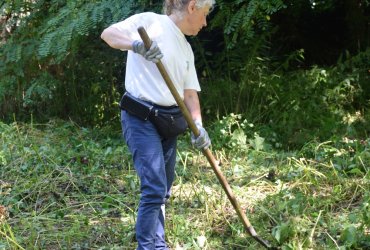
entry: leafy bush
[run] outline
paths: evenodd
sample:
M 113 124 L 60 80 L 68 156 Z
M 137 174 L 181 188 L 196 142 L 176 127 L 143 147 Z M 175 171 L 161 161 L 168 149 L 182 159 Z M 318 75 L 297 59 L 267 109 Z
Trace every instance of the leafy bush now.
M 286 146 L 292 147 L 304 145 L 308 141 L 317 139 L 326 140 L 335 135 L 345 135 L 365 138 L 369 122 L 368 115 L 369 101 L 364 93 L 364 88 L 368 88 L 366 83 L 370 80 L 369 76 L 366 72 L 367 62 L 356 58 L 368 58 L 369 50 L 334 67 L 326 68 L 321 68 L 317 66 L 307 70 L 298 70 L 291 72 L 273 72 L 265 66 L 263 59 L 254 58 L 234 77 L 238 79 L 221 79 L 206 85 L 204 92 L 205 115 L 221 117 L 229 113 L 243 114 L 246 119 L 258 127 L 267 126 L 279 136 L 278 140 Z M 361 62 L 356 64 L 352 61 Z

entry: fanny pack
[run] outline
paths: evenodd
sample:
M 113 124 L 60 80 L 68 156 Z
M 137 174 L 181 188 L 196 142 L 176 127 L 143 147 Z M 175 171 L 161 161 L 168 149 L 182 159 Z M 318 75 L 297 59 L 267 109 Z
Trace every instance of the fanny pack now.
M 120 102 L 120 108 L 139 118 L 143 120 L 149 120 L 156 128 L 158 132 L 162 137 L 167 138 L 178 136 L 186 131 L 188 125 L 180 109 L 176 106 L 166 107 L 153 104 L 134 97 L 129 92 L 125 92 Z

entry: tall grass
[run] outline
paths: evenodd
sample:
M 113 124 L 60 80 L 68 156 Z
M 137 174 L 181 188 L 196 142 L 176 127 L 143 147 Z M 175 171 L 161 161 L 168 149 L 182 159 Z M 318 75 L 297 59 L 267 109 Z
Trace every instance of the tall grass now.
M 108 127 L 99 130 L 80 127 L 71 122 L 52 121 L 46 124 L 0 124 L 1 139 L 0 168 L 0 249 L 135 249 L 134 227 L 139 195 L 139 185 L 130 157 L 118 131 Z M 322 142 L 312 140 L 299 150 L 290 152 L 276 150 L 272 141 L 261 136 L 258 128 L 237 115 L 231 115 L 208 127 L 213 141 L 213 150 L 243 209 L 260 235 L 284 249 L 357 249 L 369 247 L 369 181 L 370 141 L 345 138 Z M 259 245 L 247 234 L 213 173 L 203 156 L 189 145 L 189 135 L 183 135 L 179 142 L 177 169 L 172 195 L 166 210 L 167 220 L 166 225 L 167 239 L 172 249 L 261 249 Z

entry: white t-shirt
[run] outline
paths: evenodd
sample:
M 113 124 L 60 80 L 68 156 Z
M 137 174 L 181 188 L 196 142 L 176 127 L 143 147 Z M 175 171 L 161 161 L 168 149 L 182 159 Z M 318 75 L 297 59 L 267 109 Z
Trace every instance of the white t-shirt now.
M 161 15 L 149 12 L 134 15 L 120 22 L 113 25 L 115 27 L 133 40 L 141 40 L 140 36 L 137 30 L 140 26 L 144 27 L 152 41 L 156 41 L 164 56 L 161 60 L 177 90 L 180 96 L 184 99 L 184 90 L 189 88 L 200 92 L 200 87 L 195 68 L 194 61 L 194 55 L 190 45 L 181 31 L 167 15 Z M 140 55 L 135 53 L 130 50 L 128 53 L 126 71 L 125 86 L 126 90 L 136 97 L 145 100 L 164 106 L 176 105 L 176 102 L 168 88 L 155 63 L 148 61 Z

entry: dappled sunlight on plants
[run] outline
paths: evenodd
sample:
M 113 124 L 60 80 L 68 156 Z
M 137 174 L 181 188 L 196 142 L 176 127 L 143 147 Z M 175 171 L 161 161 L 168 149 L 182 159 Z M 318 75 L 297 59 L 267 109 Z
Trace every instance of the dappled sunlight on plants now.
M 310 143 L 297 154 L 297 158 L 287 158 L 288 168 L 281 169 L 279 174 L 281 181 L 285 183 L 280 192 L 273 196 L 267 198 L 264 202 L 270 208 L 274 207 L 276 225 L 273 230 L 273 234 L 277 241 L 290 249 L 295 249 L 299 244 L 304 248 L 313 248 L 320 247 L 325 244 L 330 248 L 334 248 L 343 245 L 350 247 L 364 247 L 368 244 L 366 231 L 369 226 L 367 219 L 361 215 L 364 206 L 368 207 L 369 173 L 367 168 L 357 163 L 355 155 L 370 151 L 366 143 L 358 143 L 354 140 L 345 139 L 334 142 L 318 143 Z M 332 162 L 347 162 L 340 168 Z
M 369 101 L 369 75 L 367 71 L 369 67 L 370 50 L 368 49 L 355 56 L 349 56 L 341 59 L 336 65 L 329 67 L 322 67 L 315 65 L 306 69 L 297 69 L 293 71 L 272 70 L 252 55 L 247 58 L 245 64 L 240 63 L 240 51 L 235 51 L 235 55 L 230 55 L 230 60 L 236 60 L 232 64 L 234 68 L 230 69 L 233 73 L 233 77 L 218 78 L 206 83 L 205 94 L 206 115 L 217 115 L 218 120 L 214 121 L 215 125 L 221 127 L 216 134 L 234 134 L 228 142 L 220 137 L 219 142 L 228 147 L 234 145 L 245 148 L 245 141 L 240 141 L 240 128 L 248 136 L 248 140 L 255 140 L 257 148 L 259 142 L 258 137 L 268 140 L 268 144 L 276 148 L 284 146 L 285 149 L 299 148 L 309 141 L 316 140 L 325 141 L 336 135 L 340 135 L 361 138 L 366 138 L 369 131 L 369 117 L 368 113 Z M 229 127 L 222 127 L 222 122 L 229 124 Z M 256 136 L 248 131 L 257 132 Z
M 118 249 L 125 247 L 132 249 L 136 247 L 134 227 L 139 197 L 139 183 L 130 156 L 119 132 L 110 128 L 92 129 L 81 127 L 72 122 L 64 122 L 55 120 L 45 124 L 0 124 L 1 139 L 0 208 L 4 208 L 0 228 L 0 247 L 27 249 L 36 247 L 40 249 L 87 248 Z M 258 234 L 284 249 L 317 249 L 324 246 L 330 249 L 341 248 L 364 248 L 368 247 L 369 225 L 369 182 L 370 140 L 344 136 L 321 142 L 317 140 L 308 142 L 297 151 L 283 151 L 281 147 L 276 147 L 277 139 L 273 132 L 248 122 L 239 115 L 231 115 L 211 125 L 209 131 L 212 141 L 212 149 L 243 210 L 247 215 Z M 167 239 L 171 247 L 177 249 L 210 249 L 262 249 L 245 230 L 211 168 L 201 153 L 190 146 L 188 133 L 179 140 L 175 183 L 166 210 Z

